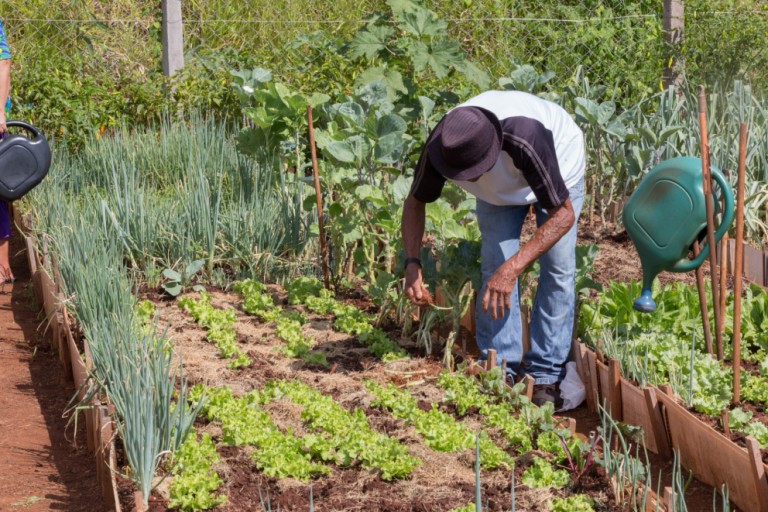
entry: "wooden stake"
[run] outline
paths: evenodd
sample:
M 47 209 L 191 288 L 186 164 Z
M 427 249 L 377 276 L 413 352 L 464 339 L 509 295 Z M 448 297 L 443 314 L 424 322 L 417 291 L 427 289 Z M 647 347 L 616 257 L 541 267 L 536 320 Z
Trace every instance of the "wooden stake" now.
M 714 226 L 713 202 L 706 119 L 706 97 L 703 86 L 700 86 L 698 104 L 701 137 L 702 167 L 702 179 L 706 213 L 707 227 L 707 240 L 709 252 L 711 280 L 715 323 L 715 335 L 717 346 L 717 356 L 718 360 L 723 360 L 722 325 L 722 318 L 719 307 L 719 284 L 717 274 L 716 247 Z
M 700 305 L 701 311 L 705 343 L 706 349 L 708 354 L 712 354 L 713 350 L 712 339 L 708 317 L 707 299 L 704 281 L 703 269 L 700 265 L 695 272 Z M 694 257 L 697 257 L 700 251 L 698 241 L 695 241 L 693 245 L 693 253 Z
M 740 128 L 739 147 L 737 192 L 735 253 L 734 272 L 734 298 L 733 353 L 732 357 L 733 367 L 733 403 L 740 403 L 740 372 L 741 368 L 740 359 L 740 329 L 743 258 L 744 193 L 746 149 L 747 143 L 747 126 L 743 121 Z
M 534 384 L 534 380 L 531 376 L 526 374 L 523 379 L 523 381 L 525 384 L 524 392 L 528 399 L 531 400 L 533 395 Z
M 497 364 L 497 357 L 496 350 L 494 349 L 488 349 L 487 353 L 488 367 L 489 370 L 494 368 Z
M 726 437 L 730 438 L 729 417 L 729 410 L 726 408 L 721 411 L 721 418 L 723 430 L 726 436 Z
M 328 266 L 328 258 L 327 247 L 325 241 L 323 218 L 322 197 L 320 185 L 315 142 L 312 113 L 312 109 L 311 105 L 307 105 L 307 115 L 309 131 L 309 139 L 313 169 L 314 183 L 316 193 L 316 197 L 321 255 L 324 283 L 325 289 L 330 289 L 330 284 Z
M 720 242 L 719 275 L 720 291 L 719 289 L 720 297 L 720 301 L 719 305 L 721 318 L 725 319 L 727 291 L 727 278 L 728 268 L 727 264 L 728 254 L 727 246 L 729 237 L 727 232 L 726 232 Z

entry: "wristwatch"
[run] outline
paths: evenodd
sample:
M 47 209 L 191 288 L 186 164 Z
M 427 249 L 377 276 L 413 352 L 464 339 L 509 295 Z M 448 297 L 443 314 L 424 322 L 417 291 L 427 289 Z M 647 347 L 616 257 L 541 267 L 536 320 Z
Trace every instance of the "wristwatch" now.
M 404 269 L 407 269 L 408 265 L 412 263 L 413 263 L 417 264 L 421 269 L 422 266 L 421 262 L 419 258 L 409 257 L 411 258 L 406 258 L 404 261 Z

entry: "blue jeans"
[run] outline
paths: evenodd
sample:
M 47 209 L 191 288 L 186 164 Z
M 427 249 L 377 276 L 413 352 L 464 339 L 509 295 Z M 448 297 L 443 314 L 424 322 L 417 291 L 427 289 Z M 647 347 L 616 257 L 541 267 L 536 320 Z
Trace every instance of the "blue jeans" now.
M 536 384 L 551 384 L 561 381 L 565 374 L 565 364 L 570 350 L 574 317 L 575 297 L 575 250 L 578 221 L 584 197 L 584 179 L 568 190 L 576 219 L 574 225 L 549 251 L 540 257 L 540 273 L 530 321 L 530 351 L 522 357 L 522 328 L 519 304 L 519 289 L 516 281 L 511 301 L 511 310 L 505 312 L 505 316 L 494 321 L 488 313 L 483 312 L 481 299 L 487 283 L 498 267 L 518 252 L 522 227 L 530 205 L 497 206 L 477 199 L 477 215 L 482 238 L 481 262 L 483 281 L 483 287 L 478 296 L 476 315 L 477 342 L 484 359 L 488 349 L 496 349 L 497 360 L 505 359 L 508 363 L 507 371 L 512 374 L 525 373 L 533 377 Z M 542 225 L 549 216 L 539 203 L 534 203 L 537 226 Z

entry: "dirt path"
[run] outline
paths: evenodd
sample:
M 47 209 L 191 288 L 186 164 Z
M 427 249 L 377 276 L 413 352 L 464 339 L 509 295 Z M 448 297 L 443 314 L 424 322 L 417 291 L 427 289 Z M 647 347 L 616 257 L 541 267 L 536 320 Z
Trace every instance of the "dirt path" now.
M 0 511 L 106 511 L 96 480 L 95 460 L 86 447 L 82 422 L 78 430 L 76 447 L 71 443 L 75 433 L 73 427 L 66 428 L 67 421 L 62 415 L 74 390 L 71 381 L 67 380 L 62 364 L 38 328 L 42 319 L 38 316 L 24 252 L 20 238 L 15 236 L 11 243 L 12 267 L 18 281 L 0 287 Z

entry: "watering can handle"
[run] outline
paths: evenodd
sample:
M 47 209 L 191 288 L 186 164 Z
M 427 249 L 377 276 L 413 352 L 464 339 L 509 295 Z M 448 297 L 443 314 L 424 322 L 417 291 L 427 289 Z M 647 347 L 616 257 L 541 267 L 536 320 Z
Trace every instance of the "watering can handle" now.
M 32 133 L 35 139 L 41 137 L 41 133 L 38 129 L 31 125 L 25 122 L 21 121 L 9 121 L 5 124 L 9 127 L 18 127 L 23 128 L 28 131 Z
M 714 235 L 716 243 L 720 241 L 727 231 L 733 218 L 734 210 L 734 200 L 732 190 L 730 185 L 722 174 L 715 169 L 711 169 L 711 174 L 714 180 L 717 181 L 724 198 L 723 218 Z M 698 256 L 691 260 L 686 259 L 682 259 L 675 263 L 671 270 L 675 272 L 684 272 L 694 270 L 700 266 L 708 256 L 709 249 L 706 243 L 702 245 Z

